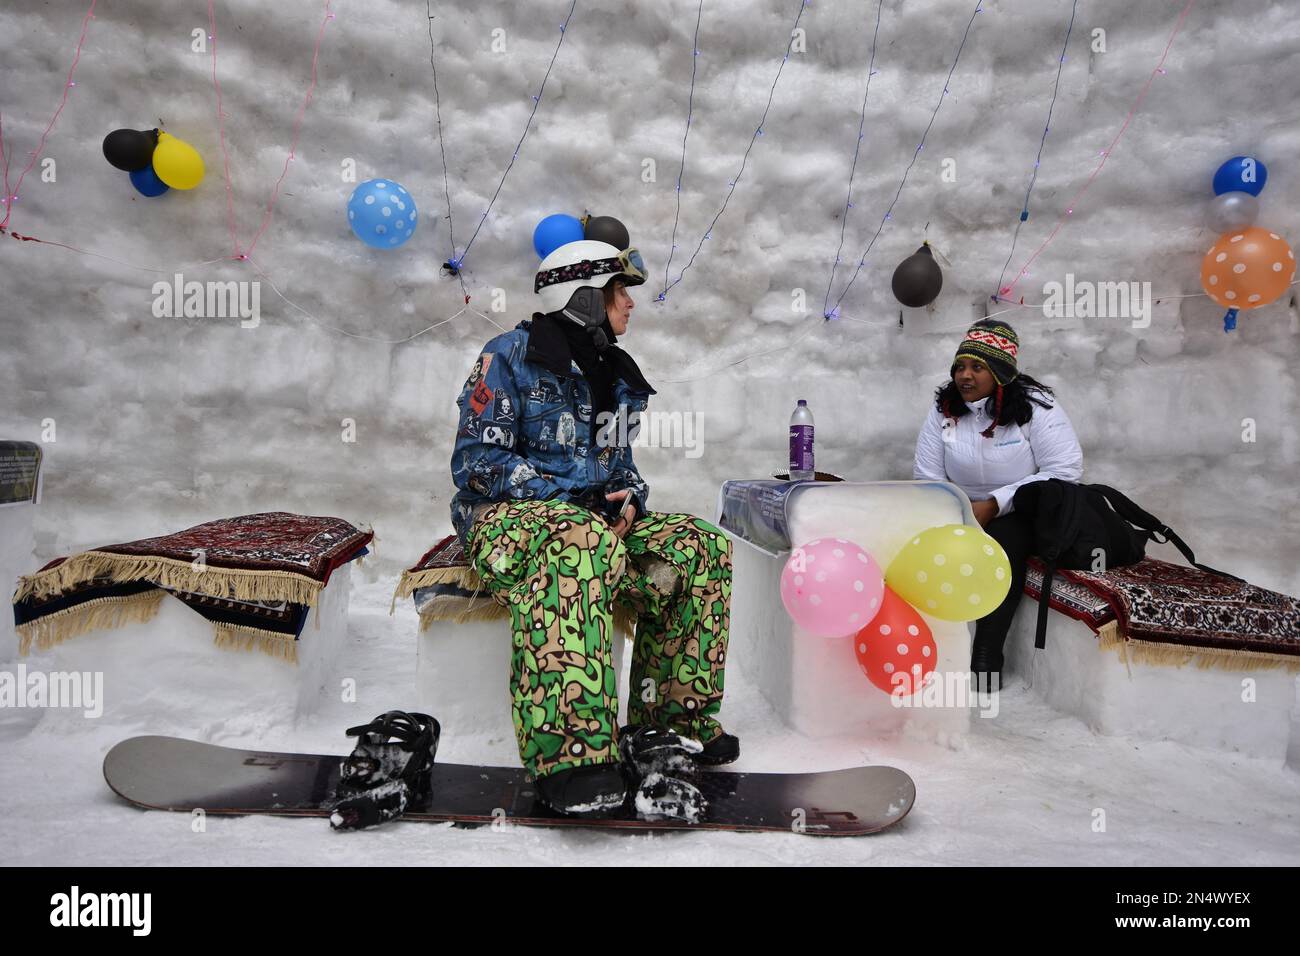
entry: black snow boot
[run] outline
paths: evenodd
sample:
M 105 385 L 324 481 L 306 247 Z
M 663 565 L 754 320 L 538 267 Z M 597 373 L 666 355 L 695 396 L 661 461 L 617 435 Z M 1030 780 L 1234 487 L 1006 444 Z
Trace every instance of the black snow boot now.
M 606 815 L 620 808 L 626 800 L 626 784 L 618 762 L 587 765 L 558 770 L 536 779 L 536 787 L 539 798 L 555 811 L 568 815 L 581 816 L 597 816 Z
M 427 798 L 431 790 L 432 766 L 440 735 L 440 724 L 427 714 L 390 711 L 380 715 L 368 724 L 347 729 L 346 735 L 360 738 L 352 753 L 342 761 L 336 799 L 330 818 L 333 829 L 360 829 L 373 826 L 398 816 L 409 807 Z
M 703 745 L 702 751 L 694 757 L 698 764 L 712 766 L 732 763 L 740 756 L 740 746 L 738 738 L 734 735 L 725 732 Z
M 993 642 L 977 633 L 972 645 L 971 670 L 977 693 L 988 693 L 1002 690 L 1002 680 L 1003 656 L 1000 641 L 995 648 Z
M 707 802 L 698 786 L 698 771 L 696 765 L 704 748 L 698 741 L 648 726 L 629 727 L 620 732 L 619 747 L 624 769 L 635 792 L 633 802 L 637 816 L 646 819 L 681 819 L 697 823 L 707 809 Z

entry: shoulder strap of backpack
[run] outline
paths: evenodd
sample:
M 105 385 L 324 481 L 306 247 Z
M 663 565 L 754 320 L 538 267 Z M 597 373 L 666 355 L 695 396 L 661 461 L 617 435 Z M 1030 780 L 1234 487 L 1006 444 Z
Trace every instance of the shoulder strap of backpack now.
M 1035 649 L 1044 649 L 1053 578 L 1061 551 L 1073 543 L 1079 532 L 1080 520 L 1078 486 L 1057 479 L 1047 479 L 1061 486 L 1060 507 L 1055 511 L 1052 527 L 1054 533 L 1041 557 L 1044 565 L 1035 634 Z M 1044 517 L 1041 513 L 1035 520 L 1041 527 Z
M 1157 518 L 1144 510 L 1125 495 L 1113 488 L 1099 484 L 1091 484 L 1086 486 L 1102 495 L 1120 517 L 1147 533 L 1149 538 L 1160 543 L 1172 543 L 1192 565 L 1206 572 L 1236 580 L 1244 583 L 1244 579 L 1210 567 L 1197 562 L 1192 551 L 1179 535 Z
M 1156 534 L 1166 534 L 1171 532 L 1162 521 L 1144 510 L 1124 494 L 1109 486 L 1098 484 L 1090 484 L 1085 486 L 1102 495 L 1117 514 L 1125 520 L 1142 530 Z

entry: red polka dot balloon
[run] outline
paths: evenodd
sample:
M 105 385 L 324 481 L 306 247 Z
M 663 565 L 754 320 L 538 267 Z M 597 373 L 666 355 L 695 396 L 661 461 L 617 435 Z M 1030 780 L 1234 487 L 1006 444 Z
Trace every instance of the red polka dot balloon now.
M 1262 227 L 1251 227 L 1225 232 L 1203 258 L 1201 274 L 1203 288 L 1214 302 L 1228 309 L 1248 310 L 1266 305 L 1281 297 L 1295 277 L 1296 263 L 1292 250 L 1279 234 Z
M 855 650 L 860 667 L 875 686 L 888 693 L 907 697 L 920 691 L 928 676 L 934 671 L 937 655 L 937 649 L 930 630 L 918 611 L 886 585 L 880 611 L 870 623 L 859 631 L 855 639 Z

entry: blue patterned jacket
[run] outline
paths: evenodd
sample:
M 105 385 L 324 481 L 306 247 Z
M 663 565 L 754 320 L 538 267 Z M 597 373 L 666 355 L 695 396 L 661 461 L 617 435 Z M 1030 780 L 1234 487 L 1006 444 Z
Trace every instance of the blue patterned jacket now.
M 466 546 L 470 528 L 478 513 L 492 501 L 561 499 L 594 508 L 602 507 L 605 493 L 630 488 L 636 500 L 638 517 L 645 512 L 649 489 L 634 464 L 631 445 L 650 395 L 655 393 L 626 354 L 618 350 L 630 369 L 614 383 L 619 418 L 611 423 L 594 421 L 590 386 L 570 355 L 565 337 L 538 313 L 511 330 L 488 341 L 456 400 L 461 412 L 451 460 L 452 480 L 459 490 L 451 502 L 453 528 Z

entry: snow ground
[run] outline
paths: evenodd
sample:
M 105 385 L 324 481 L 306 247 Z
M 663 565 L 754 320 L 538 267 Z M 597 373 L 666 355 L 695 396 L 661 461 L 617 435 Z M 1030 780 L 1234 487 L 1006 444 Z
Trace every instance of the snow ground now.
M 917 804 L 902 824 L 872 837 L 834 840 L 788 834 L 701 833 L 631 834 L 520 828 L 467 830 L 428 824 L 394 824 L 358 834 L 333 834 L 325 820 L 209 816 L 206 833 L 192 833 L 188 815 L 135 810 L 109 792 L 99 771 L 103 756 L 116 741 L 136 733 L 172 733 L 228 745 L 346 753 L 343 727 L 414 697 L 416 615 L 407 601 L 391 619 L 387 611 L 394 576 L 377 563 L 355 573 L 348 647 L 339 671 L 356 676 L 363 691 L 357 704 L 329 701 L 311 718 L 294 723 L 287 712 L 240 713 L 197 727 L 183 715 L 160 715 L 157 725 L 127 726 L 59 711 L 0 711 L 0 823 L 0 863 L 24 865 L 658 865 L 1185 865 L 1300 865 L 1300 773 L 1270 763 L 1176 745 L 1094 735 L 1081 722 L 1055 713 L 1019 684 L 1004 691 L 998 719 L 974 718 L 970 735 L 955 747 L 905 740 L 804 739 L 786 728 L 738 666 L 730 669 L 723 719 L 743 740 L 741 770 L 796 771 L 885 763 L 905 769 L 917 783 Z M 514 763 L 514 742 L 447 728 L 438 756 L 449 762 Z M 184 675 L 160 661 L 159 680 L 184 680 Z M 1105 810 L 1105 833 L 1092 830 L 1096 808 Z

